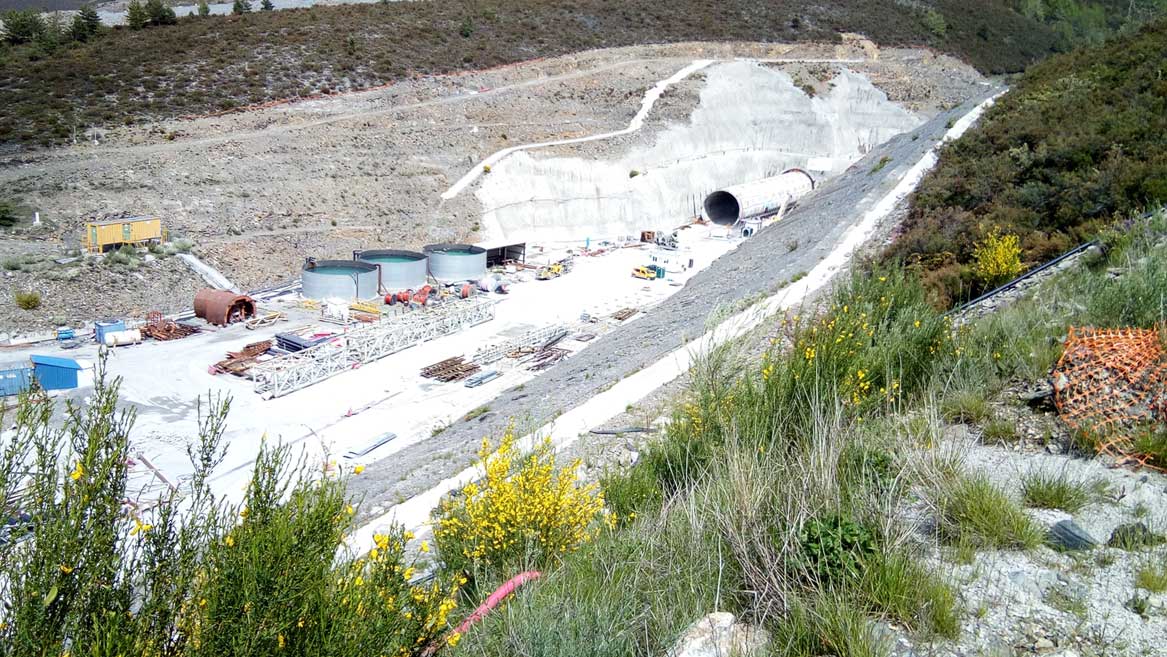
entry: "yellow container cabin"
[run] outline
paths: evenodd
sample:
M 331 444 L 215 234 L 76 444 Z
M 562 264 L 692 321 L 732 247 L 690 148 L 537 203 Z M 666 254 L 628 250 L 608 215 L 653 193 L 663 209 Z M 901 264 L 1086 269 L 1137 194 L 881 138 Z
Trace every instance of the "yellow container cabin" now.
M 99 253 L 125 244 L 138 245 L 159 242 L 163 239 L 161 220 L 155 217 L 140 216 L 91 222 L 87 222 L 85 230 L 85 244 L 88 252 Z

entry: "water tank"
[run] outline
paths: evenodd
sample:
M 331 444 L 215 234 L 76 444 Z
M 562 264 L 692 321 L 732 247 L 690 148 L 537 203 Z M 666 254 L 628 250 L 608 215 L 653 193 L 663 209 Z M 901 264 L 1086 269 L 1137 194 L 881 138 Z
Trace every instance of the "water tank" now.
M 379 279 L 377 266 L 366 262 L 343 260 L 317 260 L 309 257 L 302 270 L 302 296 L 311 299 L 370 299 L 379 297 Z
M 814 189 L 814 180 L 808 173 L 800 169 L 790 169 L 776 176 L 715 191 L 704 199 L 704 213 L 706 218 L 716 224 L 725 225 L 732 225 L 743 219 L 766 216 L 778 212 L 785 204 L 786 206 Z
M 354 259 L 379 266 L 381 286 L 384 291 L 388 293 L 420 288 L 427 283 L 427 259 L 424 254 L 412 251 L 387 249 L 385 250 L 368 250 L 354 252 Z
M 128 329 L 117 331 L 107 331 L 103 333 L 102 344 L 108 347 L 113 347 L 140 343 L 142 340 L 141 332 L 137 329 Z
M 487 269 L 486 262 L 487 257 L 486 250 L 477 246 L 462 244 L 437 244 L 424 247 L 423 251 L 428 259 L 429 274 L 440 283 L 449 283 L 480 280 L 485 274 Z

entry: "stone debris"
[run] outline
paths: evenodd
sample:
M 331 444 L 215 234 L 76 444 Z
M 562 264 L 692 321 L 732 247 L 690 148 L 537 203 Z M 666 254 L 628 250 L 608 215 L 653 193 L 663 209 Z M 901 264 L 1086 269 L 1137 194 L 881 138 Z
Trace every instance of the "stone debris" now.
M 765 630 L 748 624 L 737 622 L 734 615 L 728 612 L 713 612 L 701 618 L 688 627 L 670 650 L 666 652 L 666 657 L 750 657 L 763 655 L 770 641 L 770 634 Z
M 1090 550 L 1098 546 L 1097 542 L 1083 529 L 1071 520 L 1062 520 L 1051 527 L 1047 535 L 1047 542 L 1055 549 L 1066 551 L 1083 551 Z

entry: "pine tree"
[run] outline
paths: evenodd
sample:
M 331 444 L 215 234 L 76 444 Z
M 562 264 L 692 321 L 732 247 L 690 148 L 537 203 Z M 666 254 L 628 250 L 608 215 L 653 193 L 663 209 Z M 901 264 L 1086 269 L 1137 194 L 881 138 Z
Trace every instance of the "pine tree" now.
M 145 8 L 139 0 L 130 0 L 126 10 L 126 22 L 131 30 L 142 30 L 149 22 L 149 17 Z
M 171 25 L 177 23 L 177 18 L 173 9 L 162 2 L 162 0 L 146 0 L 145 8 L 152 25 Z
M 100 31 L 101 25 L 101 19 L 94 7 L 90 4 L 85 4 L 80 7 L 78 12 L 74 17 L 73 24 L 71 30 L 74 39 L 83 41 L 95 35 Z
M 199 0 L 197 7 L 197 13 L 199 17 L 205 17 L 209 16 L 210 12 L 209 6 L 206 0 Z
M 3 22 L 3 38 L 8 43 L 14 45 L 31 42 L 42 34 L 45 30 L 45 22 L 41 14 L 35 10 L 18 10 L 5 12 L 0 17 Z
M 234 3 L 232 11 L 233 14 L 238 15 L 251 12 L 252 8 L 251 4 L 249 0 L 234 0 Z
M 262 0 L 261 5 L 261 9 L 265 11 L 270 11 L 274 9 L 274 5 L 272 0 Z

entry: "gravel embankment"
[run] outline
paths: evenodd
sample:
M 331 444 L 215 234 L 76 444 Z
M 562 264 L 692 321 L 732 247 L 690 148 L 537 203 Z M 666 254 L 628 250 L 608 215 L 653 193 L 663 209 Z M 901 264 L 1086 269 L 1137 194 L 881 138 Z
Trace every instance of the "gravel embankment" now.
M 895 185 L 909 168 L 946 132 L 950 121 L 960 117 L 996 90 L 991 90 L 947 112 L 943 112 L 915 130 L 895 138 L 870 153 L 841 176 L 827 182 L 786 216 L 780 223 L 749 240 L 690 280 L 686 287 L 633 322 L 610 333 L 584 351 L 526 385 L 496 398 L 489 406 L 491 411 L 470 421 L 455 422 L 436 437 L 410 447 L 370 466 L 365 475 L 352 481 L 351 493 L 364 499 L 361 513 L 366 517 L 429 488 L 471 462 L 483 436 L 499 436 L 511 422 L 521 434 L 539 426 L 653 362 L 690 339 L 704 333 L 708 316 L 714 308 L 771 291 L 776 285 L 810 269 L 831 251 L 845 230 Z M 885 156 L 891 159 L 877 172 L 872 167 Z

